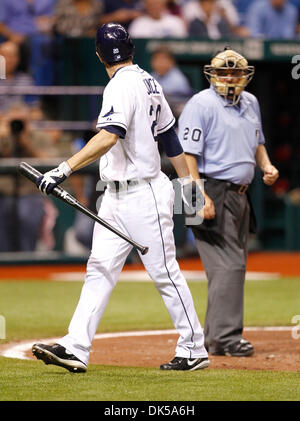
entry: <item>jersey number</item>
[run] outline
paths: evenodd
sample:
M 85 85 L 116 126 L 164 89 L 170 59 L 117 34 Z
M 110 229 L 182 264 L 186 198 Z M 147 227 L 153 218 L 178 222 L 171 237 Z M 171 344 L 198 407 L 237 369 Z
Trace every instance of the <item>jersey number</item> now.
M 191 139 L 196 142 L 198 142 L 200 139 L 202 131 L 200 129 L 196 128 L 192 131 Z M 187 126 L 184 130 L 183 140 L 188 140 L 188 137 L 190 129 Z
M 155 129 L 158 123 L 158 120 L 160 115 L 161 109 L 161 105 L 159 104 L 154 112 L 154 110 L 153 104 L 152 106 L 151 104 L 149 114 L 151 117 L 154 113 L 154 119 L 151 126 L 151 130 L 154 137 L 155 137 Z

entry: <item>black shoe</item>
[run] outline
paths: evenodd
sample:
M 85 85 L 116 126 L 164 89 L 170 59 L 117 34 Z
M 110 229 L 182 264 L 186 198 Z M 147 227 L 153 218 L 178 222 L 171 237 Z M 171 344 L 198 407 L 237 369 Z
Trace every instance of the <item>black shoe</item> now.
M 76 373 L 81 373 L 86 372 L 87 368 L 85 364 L 72 354 L 67 351 L 64 347 L 58 344 L 55 344 L 51 346 L 39 343 L 33 345 L 32 350 L 33 355 L 38 359 L 43 360 L 46 365 L 51 364 L 57 365 L 65 368 L 71 372 Z
M 218 349 L 216 352 L 212 352 L 212 355 L 223 355 L 228 356 L 245 357 L 253 355 L 254 351 L 252 344 L 248 341 L 244 339 L 241 339 L 241 340 L 222 349 Z
M 210 362 L 209 362 L 208 358 L 201 358 L 191 359 L 179 357 L 175 357 L 173 360 L 168 363 L 164 364 L 163 363 L 160 367 L 161 370 L 179 370 L 190 371 L 207 368 L 208 367 Z

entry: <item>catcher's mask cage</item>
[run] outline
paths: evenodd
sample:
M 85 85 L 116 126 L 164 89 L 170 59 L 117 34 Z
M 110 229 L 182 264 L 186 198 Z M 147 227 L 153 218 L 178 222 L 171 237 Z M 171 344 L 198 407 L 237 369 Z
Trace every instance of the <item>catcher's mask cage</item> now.
M 229 47 L 225 47 L 224 51 L 220 52 L 211 60 L 211 65 L 204 65 L 204 73 L 209 82 L 212 84 L 217 93 L 225 98 L 229 105 L 233 106 L 237 104 L 240 98 L 241 93 L 251 80 L 254 74 L 255 70 L 254 66 L 249 66 L 247 60 L 240 54 L 233 50 Z
M 99 55 L 103 61 L 109 64 L 112 64 L 132 58 L 134 53 L 134 45 L 129 34 L 123 26 L 117 23 L 109 23 L 103 25 L 97 29 L 96 40 L 96 50 Z

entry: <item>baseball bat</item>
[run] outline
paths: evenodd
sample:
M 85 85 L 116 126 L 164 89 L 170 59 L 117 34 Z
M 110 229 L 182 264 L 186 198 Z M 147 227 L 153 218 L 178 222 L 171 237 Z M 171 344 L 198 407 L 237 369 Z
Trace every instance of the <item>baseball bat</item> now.
M 132 245 L 144 255 L 147 253 L 149 248 L 141 245 L 131 239 L 108 223 L 93 212 L 83 205 L 74 197 L 69 193 L 60 187 L 56 186 L 51 193 L 53 195 L 57 198 L 70 205 L 81 212 L 88 216 L 108 229 Z M 24 176 L 34 183 L 42 174 L 36 169 L 27 163 L 22 161 L 18 166 L 18 171 Z

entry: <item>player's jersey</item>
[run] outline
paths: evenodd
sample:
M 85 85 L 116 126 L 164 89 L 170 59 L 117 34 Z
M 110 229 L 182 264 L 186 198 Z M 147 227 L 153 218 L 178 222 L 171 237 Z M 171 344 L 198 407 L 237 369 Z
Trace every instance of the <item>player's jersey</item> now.
M 166 131 L 174 125 L 175 119 L 165 98 L 160 85 L 152 76 L 137 65 L 130 65 L 118 69 L 104 90 L 102 107 L 96 127 L 99 129 L 114 125 L 126 130 L 126 135 L 124 139 L 120 139 L 100 160 L 100 177 L 104 180 L 127 180 L 139 178 L 153 178 L 158 176 L 161 168 L 160 157 L 157 143 L 154 139 L 157 135 Z

